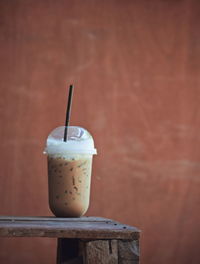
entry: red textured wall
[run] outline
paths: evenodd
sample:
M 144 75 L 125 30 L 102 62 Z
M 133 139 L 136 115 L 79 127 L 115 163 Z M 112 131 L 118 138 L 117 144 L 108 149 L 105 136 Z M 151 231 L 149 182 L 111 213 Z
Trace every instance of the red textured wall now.
M 156 264 L 178 264 L 199 263 L 200 223 L 199 211 L 200 169 L 200 110 L 199 106 L 200 96 L 200 2 L 195 0 L 176 1 L 148 0 L 125 1 L 37 0 L 0 0 L 0 148 L 0 215 L 51 215 L 48 208 L 46 160 L 42 153 L 47 134 L 55 127 L 63 124 L 65 119 L 66 87 L 72 81 L 75 85 L 71 124 L 86 127 L 94 136 L 98 153 L 94 161 L 92 185 L 91 205 L 87 214 L 111 218 L 138 227 L 142 230 L 141 247 L 141 263 Z M 14 239 L 0 239 L 0 263 L 32 263 L 55 263 L 55 252 L 56 240 L 40 238 L 18 238 Z

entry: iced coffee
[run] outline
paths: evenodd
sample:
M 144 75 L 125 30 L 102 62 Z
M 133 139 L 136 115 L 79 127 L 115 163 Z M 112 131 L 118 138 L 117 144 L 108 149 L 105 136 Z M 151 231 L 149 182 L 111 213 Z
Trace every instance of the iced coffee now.
M 58 127 L 50 133 L 49 138 L 48 136 L 45 152 L 47 154 L 48 164 L 48 174 L 49 196 L 49 206 L 54 215 L 61 217 L 81 217 L 87 210 L 89 205 L 92 162 L 93 155 L 97 153 L 94 147 L 93 139 L 89 132 L 82 128 L 78 127 L 68 127 L 68 137 L 66 142 L 63 141 L 64 127 Z

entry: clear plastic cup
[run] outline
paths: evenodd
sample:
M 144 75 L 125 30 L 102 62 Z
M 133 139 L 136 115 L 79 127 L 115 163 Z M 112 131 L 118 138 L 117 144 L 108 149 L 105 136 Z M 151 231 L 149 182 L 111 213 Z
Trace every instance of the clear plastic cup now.
M 62 217 L 79 217 L 85 214 L 89 206 L 92 163 L 93 155 L 97 153 L 94 147 L 94 142 L 92 137 L 88 131 L 80 127 L 70 126 L 68 128 L 67 142 L 63 141 L 65 126 L 54 129 L 48 136 L 44 153 L 47 154 L 48 164 L 48 176 L 49 198 L 49 205 L 52 212 L 55 216 Z

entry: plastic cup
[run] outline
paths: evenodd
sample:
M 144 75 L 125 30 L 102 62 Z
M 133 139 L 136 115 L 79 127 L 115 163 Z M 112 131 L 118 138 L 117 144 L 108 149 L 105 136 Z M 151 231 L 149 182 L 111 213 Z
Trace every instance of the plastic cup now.
M 94 142 L 92 137 L 88 131 L 80 127 L 70 126 L 68 128 L 68 134 L 66 143 L 63 140 L 65 126 L 54 129 L 48 136 L 44 153 L 47 154 L 48 164 L 48 178 L 49 200 L 49 205 L 52 212 L 55 216 L 62 217 L 79 217 L 85 214 L 89 206 L 92 163 L 93 155 L 97 153 L 94 147 Z

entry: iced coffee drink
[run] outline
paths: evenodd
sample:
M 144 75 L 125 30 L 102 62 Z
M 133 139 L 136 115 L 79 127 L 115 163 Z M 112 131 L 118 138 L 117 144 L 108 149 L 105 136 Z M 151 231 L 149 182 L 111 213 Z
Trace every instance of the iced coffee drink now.
M 69 127 L 68 132 L 68 138 L 66 142 L 63 141 L 64 127 L 59 127 L 51 132 L 47 140 L 47 145 L 45 150 L 48 160 L 48 173 L 49 195 L 49 206 L 54 215 L 62 217 L 81 217 L 87 210 L 89 205 L 92 162 L 93 155 L 96 154 L 96 151 L 92 137 L 85 129 L 78 127 Z

